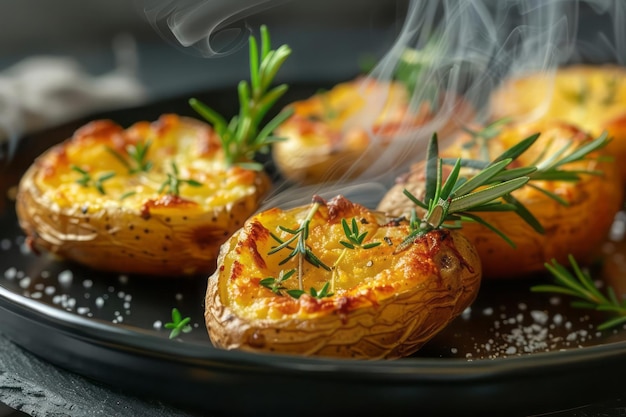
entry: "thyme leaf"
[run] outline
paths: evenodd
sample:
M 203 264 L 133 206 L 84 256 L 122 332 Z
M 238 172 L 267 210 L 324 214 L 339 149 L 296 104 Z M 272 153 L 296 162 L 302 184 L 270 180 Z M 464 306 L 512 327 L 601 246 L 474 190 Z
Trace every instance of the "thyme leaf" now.
M 158 191 L 159 194 L 166 192 L 171 195 L 178 196 L 180 195 L 180 187 L 183 183 L 193 187 L 199 187 L 203 184 L 193 179 L 183 179 L 179 177 L 179 171 L 176 163 L 172 161 L 171 164 L 171 172 L 167 173 L 167 178 L 161 185 Z
M 297 229 L 292 229 L 282 226 L 278 227 L 283 231 L 292 235 L 289 239 L 284 240 L 273 233 L 269 235 L 280 244 L 272 249 L 268 252 L 268 256 L 274 254 L 284 249 L 292 250 L 283 260 L 278 263 L 282 265 L 297 257 L 298 265 L 297 269 L 298 275 L 299 290 L 303 290 L 303 262 L 306 261 L 318 268 L 322 268 L 328 271 L 332 270 L 318 258 L 308 246 L 306 242 L 309 235 L 309 226 L 315 214 L 323 203 L 323 201 L 320 197 L 314 196 L 312 205 L 306 217 L 301 223 Z
M 151 161 L 146 160 L 148 152 L 152 142 L 149 140 L 145 142 L 140 142 L 135 145 L 131 144 L 127 145 L 125 149 L 127 154 L 130 158 L 130 162 L 121 154 L 113 148 L 109 147 L 106 148 L 108 152 L 112 155 L 128 169 L 128 173 L 132 175 L 133 174 L 141 172 L 147 172 L 152 168 L 153 164 Z
M 278 295 L 282 295 L 282 291 L 288 289 L 282 284 L 287 280 L 292 276 L 293 276 L 296 271 L 297 270 L 293 269 L 285 273 L 282 269 L 279 274 L 278 278 L 270 277 L 261 280 L 260 284 L 266 288 L 270 289 L 273 292 Z
M 169 337 L 169 339 L 174 339 L 179 336 L 181 332 L 186 333 L 190 332 L 192 329 L 191 325 L 189 324 L 191 319 L 188 317 L 183 318 L 181 314 L 177 308 L 173 308 L 171 314 L 171 322 L 165 323 L 164 327 L 171 330 Z
M 110 172 L 104 173 L 94 179 L 89 172 L 75 165 L 71 165 L 71 169 L 76 172 L 82 176 L 75 182 L 85 187 L 93 186 L 101 195 L 106 195 L 106 192 L 104 188 L 104 182 L 112 178 L 116 175 L 115 172 Z

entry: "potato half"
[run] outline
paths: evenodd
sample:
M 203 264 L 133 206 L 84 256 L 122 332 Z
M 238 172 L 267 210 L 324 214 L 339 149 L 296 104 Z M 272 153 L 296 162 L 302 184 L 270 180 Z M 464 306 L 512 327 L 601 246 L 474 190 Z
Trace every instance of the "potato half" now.
M 263 286 L 260 281 L 298 268 L 297 256 L 280 265 L 292 249 L 267 254 L 278 244 L 271 234 L 285 240 L 291 235 L 278 227 L 297 228 L 306 216 L 310 206 L 287 210 L 271 209 L 255 215 L 224 244 L 220 252 L 217 271 L 208 279 L 205 316 L 208 332 L 215 346 L 227 349 L 367 359 L 374 358 L 397 358 L 412 354 L 470 305 L 477 295 L 481 276 L 481 264 L 477 252 L 465 237 L 457 231 L 440 230 L 429 233 L 401 251 L 398 246 L 409 233 L 409 226 L 405 221 L 396 222 L 338 196 L 320 207 L 311 220 L 307 245 L 330 270 L 304 262 L 303 267 L 303 289 L 308 292 L 296 299 L 286 292 L 299 286 L 297 272 L 283 283 L 285 288 L 276 292 Z M 350 224 L 355 220 L 360 234 L 367 233 L 362 244 L 381 242 L 377 247 L 348 249 L 339 242 L 347 240 L 342 223 L 343 218 Z M 312 296 L 310 288 L 321 291 L 325 284 L 334 282 L 329 289 L 331 296 L 319 298 Z
M 383 82 L 370 78 L 363 77 L 340 84 L 327 91 L 318 93 L 307 99 L 290 104 L 294 114 L 276 130 L 275 135 L 287 139 L 273 146 L 273 158 L 282 175 L 293 182 L 310 184 L 358 177 L 369 167 L 378 160 L 394 141 L 399 141 L 408 132 L 431 122 L 432 130 L 437 130 L 442 138 L 458 129 L 459 120 L 466 120 L 472 112 L 469 104 L 452 94 L 442 95 L 441 102 L 435 107 L 429 102 L 423 102 L 419 105 L 411 104 L 407 88 L 399 82 Z M 455 117 L 437 117 L 432 107 L 447 108 Z M 398 164 L 398 159 L 407 156 L 400 154 L 393 162 Z
M 509 80 L 493 93 L 491 100 L 492 114 L 494 118 L 510 117 L 519 122 L 558 120 L 576 125 L 595 136 L 599 135 L 606 130 L 614 139 L 608 146 L 609 152 L 619 161 L 626 160 L 626 68 L 614 65 L 575 65 L 559 68 L 552 72 L 533 73 Z M 622 179 L 626 180 L 626 164 L 619 164 Z
M 539 234 L 516 214 L 512 212 L 489 212 L 481 213 L 482 218 L 499 229 L 515 243 L 515 249 L 487 228 L 477 223 L 464 223 L 462 231 L 476 248 L 481 257 L 485 279 L 501 279 L 521 277 L 545 270 L 544 263 L 554 258 L 563 263 L 568 262 L 567 256 L 572 253 L 581 264 L 590 262 L 597 253 L 597 248 L 606 239 L 615 215 L 620 209 L 623 196 L 621 180 L 616 163 L 597 159 L 602 153 L 591 154 L 589 160 L 564 165 L 565 170 L 601 171 L 601 175 L 581 174 L 579 182 L 549 181 L 533 181 L 537 186 L 549 190 L 567 202 L 567 207 L 528 185 L 512 193 L 537 219 L 545 230 L 545 234 Z M 489 151 L 493 159 L 522 139 L 536 132 L 542 132 L 537 142 L 514 163 L 531 166 L 537 161 L 544 160 L 571 141 L 586 142 L 592 139 L 576 127 L 563 123 L 551 122 L 537 125 L 511 125 L 503 129 L 499 135 L 489 141 Z M 405 188 L 419 198 L 424 196 L 424 179 L 423 164 L 415 164 L 410 172 L 398 180 L 381 201 L 378 208 L 390 215 L 408 215 L 415 206 L 402 194 Z M 469 136 L 461 139 L 443 153 L 444 157 L 476 159 L 479 151 L 477 147 L 464 148 Z
M 197 120 L 164 114 L 157 122 L 138 122 L 126 130 L 109 120 L 94 121 L 76 131 L 73 137 L 47 151 L 37 159 L 24 175 L 19 184 L 16 207 L 20 224 L 35 248 L 46 250 L 56 255 L 97 269 L 120 272 L 172 276 L 206 273 L 213 270 L 220 246 L 257 208 L 259 201 L 269 188 L 269 180 L 265 173 L 226 166 L 218 140 L 210 126 Z M 146 152 L 142 158 L 133 159 L 142 149 Z

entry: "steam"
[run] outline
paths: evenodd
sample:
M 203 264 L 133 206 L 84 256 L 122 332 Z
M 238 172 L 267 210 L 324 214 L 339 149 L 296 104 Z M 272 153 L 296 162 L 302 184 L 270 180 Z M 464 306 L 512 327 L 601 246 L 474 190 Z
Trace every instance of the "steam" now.
M 346 194 L 361 202 L 377 202 L 395 177 L 424 156 L 426 142 L 434 132 L 440 132 L 441 147 L 455 137 L 445 129 L 451 124 L 464 125 L 483 122 L 489 119 L 489 95 L 503 80 L 534 72 L 553 73 L 559 66 L 579 62 L 610 62 L 626 64 L 626 3 L 622 0 L 412 0 L 408 5 L 405 19 L 394 42 L 368 75 L 382 82 L 392 80 L 403 60 L 414 59 L 421 63 L 421 70 L 415 75 L 417 87 L 409 98 L 413 107 L 418 108 L 427 102 L 436 116 L 420 127 L 407 123 L 402 125 L 392 146 L 381 148 L 381 140 L 373 130 L 369 132 L 372 145 L 359 159 L 368 161 L 368 169 L 355 181 L 344 180 L 330 184 L 294 188 L 286 184 L 279 186 L 266 205 L 294 205 L 308 202 L 312 194 Z M 277 1 L 261 0 L 234 1 L 166 0 L 146 0 L 146 17 L 163 34 L 165 28 L 183 46 L 198 50 L 205 56 L 214 57 L 234 52 L 244 45 L 251 28 L 244 19 L 253 13 L 276 5 Z M 370 102 L 358 117 L 365 121 L 383 108 L 384 96 Z M 233 32 L 219 49 L 213 46 L 215 39 L 229 31 Z M 551 91 L 546 91 L 546 101 L 550 98 Z M 358 164 L 359 160 L 343 162 Z M 347 123 L 359 123 L 355 118 Z M 591 19 L 594 25 L 584 24 Z
M 153 28 L 165 38 L 184 47 L 189 48 L 205 57 L 213 57 L 224 56 L 235 52 L 247 43 L 251 30 L 244 18 L 279 3 L 275 0 L 247 0 L 243 1 L 213 0 L 143 0 L 144 6 L 143 10 L 146 18 Z

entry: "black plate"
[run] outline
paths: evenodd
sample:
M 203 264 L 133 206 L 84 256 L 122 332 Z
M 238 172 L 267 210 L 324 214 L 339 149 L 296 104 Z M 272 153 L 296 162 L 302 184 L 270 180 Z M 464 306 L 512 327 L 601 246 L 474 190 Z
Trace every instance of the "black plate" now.
M 624 396 L 623 376 L 626 372 L 626 333 L 623 329 L 600 332 L 595 329 L 602 318 L 568 307 L 567 300 L 529 293 L 530 285 L 547 278 L 542 276 L 531 281 L 485 282 L 476 303 L 413 357 L 394 361 L 362 361 L 323 359 L 220 351 L 212 347 L 203 324 L 203 300 L 207 277 L 171 280 L 103 273 L 28 252 L 17 223 L 12 196 L 20 176 L 36 155 L 55 143 L 69 137 L 75 129 L 88 121 L 87 117 L 22 139 L 15 157 L 9 158 L 4 148 L 0 192 L 0 327 L 17 344 L 53 363 L 124 390 L 204 412 L 291 415 L 318 414 L 320 410 L 354 414 L 381 415 L 419 413 L 447 415 L 462 410 L 483 414 L 527 415 L 555 411 Z M 125 126 L 139 120 L 153 120 L 166 112 L 193 115 L 183 98 L 93 116 L 112 119 Z M 172 342 L 162 324 L 168 321 L 173 306 L 192 318 L 193 331 Z M 198 95 L 220 111 L 233 114 L 237 107 L 231 90 Z M 294 86 L 285 102 L 313 94 L 318 86 Z

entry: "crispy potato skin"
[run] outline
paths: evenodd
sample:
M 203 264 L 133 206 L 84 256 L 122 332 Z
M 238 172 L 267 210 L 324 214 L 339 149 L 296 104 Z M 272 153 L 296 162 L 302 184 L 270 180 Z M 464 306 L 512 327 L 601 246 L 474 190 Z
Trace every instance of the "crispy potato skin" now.
M 140 122 L 125 130 L 111 121 L 95 121 L 78 130 L 72 138 L 48 150 L 38 158 L 22 177 L 18 189 L 16 209 L 20 224 L 34 248 L 100 270 L 161 276 L 182 276 L 209 272 L 214 268 L 220 245 L 256 210 L 259 201 L 270 187 L 267 175 L 237 168 L 226 168 L 218 144 L 210 127 L 202 122 L 165 114 L 156 123 Z M 154 163 L 147 173 L 129 174 L 127 168 L 112 155 L 110 148 L 124 154 L 125 147 L 150 140 L 148 159 Z M 171 169 L 170 160 L 177 161 L 180 178 L 192 178 L 202 183 L 199 188 L 180 183 L 180 195 L 158 191 Z M 102 183 L 106 194 L 101 194 L 93 185 L 83 186 L 75 182 L 81 177 L 71 166 L 78 166 L 91 173 L 93 179 L 104 173 L 112 172 L 116 175 Z M 127 191 L 133 191 L 134 195 L 123 197 Z
M 416 110 L 410 109 L 408 92 L 402 84 L 394 82 L 383 82 L 364 77 L 339 84 L 330 90 L 291 104 L 294 114 L 276 130 L 276 135 L 288 139 L 273 145 L 273 158 L 282 175 L 290 181 L 310 184 L 358 177 L 380 157 L 394 140 L 400 140 L 403 130 L 416 128 L 434 122 L 435 118 L 429 103 L 424 103 Z M 467 120 L 473 112 L 468 103 L 451 95 L 445 96 L 446 106 L 455 106 L 453 117 L 432 127 L 442 138 L 458 129 L 459 120 Z
M 595 136 L 607 131 L 614 139 L 606 148 L 619 161 L 626 160 L 626 69 L 620 66 L 608 65 L 575 65 L 558 69 L 553 73 L 535 73 L 507 81 L 492 94 L 491 103 L 493 118 L 512 117 L 519 122 L 558 120 L 576 125 Z M 626 164 L 619 164 L 622 180 L 626 182 Z
M 332 296 L 320 299 L 305 294 L 296 299 L 286 294 L 278 295 L 258 283 L 267 276 L 277 277 L 282 268 L 292 269 L 297 262 L 293 259 L 283 266 L 277 265 L 285 256 L 281 253 L 266 255 L 275 244 L 269 233 L 280 234 L 279 224 L 291 227 L 303 219 L 309 207 L 301 207 L 285 211 L 273 209 L 254 216 L 221 247 L 217 271 L 209 278 L 205 303 L 205 318 L 208 331 L 214 346 L 227 349 L 364 359 L 404 357 L 413 353 L 463 311 L 475 299 L 480 285 L 481 265 L 477 252 L 463 235 L 455 231 L 434 231 L 410 245 L 406 250 L 396 253 L 397 245 L 408 235 L 408 224 L 389 221 L 380 225 L 381 216 L 339 196 L 320 208 L 313 219 L 307 243 L 324 263 L 336 266 L 338 275 Z M 367 241 L 382 241 L 381 245 L 371 249 L 348 250 L 340 263 L 335 264 L 343 249 L 339 242 L 342 238 L 341 218 L 358 218 L 361 231 L 368 231 Z M 318 289 L 330 279 L 332 273 L 305 263 L 304 288 L 314 287 Z M 294 277 L 284 283 L 289 288 L 297 288 L 298 280 Z
M 477 249 L 482 261 L 484 279 L 504 279 L 524 277 L 545 270 L 544 263 L 554 258 L 566 264 L 568 255 L 572 253 L 581 264 L 591 262 L 598 248 L 606 238 L 615 215 L 621 207 L 623 196 L 621 181 L 617 166 L 614 162 L 592 160 L 567 165 L 566 169 L 600 170 L 602 175 L 582 175 L 577 183 L 561 182 L 545 182 L 538 185 L 550 190 L 568 202 L 569 206 L 563 206 L 544 194 L 528 186 L 514 192 L 514 196 L 525 205 L 544 227 L 545 234 L 538 234 L 518 216 L 511 212 L 491 213 L 481 213 L 481 217 L 502 231 L 516 244 L 516 248 L 511 247 L 497 235 L 485 227 L 475 223 L 464 223 L 462 231 Z M 588 136 L 577 128 L 563 123 L 547 122 L 537 125 L 513 126 L 505 129 L 499 137 L 490 141 L 492 157 L 498 155 L 513 144 L 535 132 L 542 132 L 540 138 L 527 153 L 520 157 L 520 161 L 529 164 L 546 148 L 555 150 L 571 139 L 581 141 L 589 140 Z M 423 164 L 415 164 L 411 171 L 394 185 L 380 202 L 378 209 L 392 215 L 408 214 L 414 206 L 402 193 L 405 188 L 418 197 L 424 196 L 424 181 Z M 462 140 L 444 152 L 447 157 L 471 157 L 477 151 L 462 149 Z

